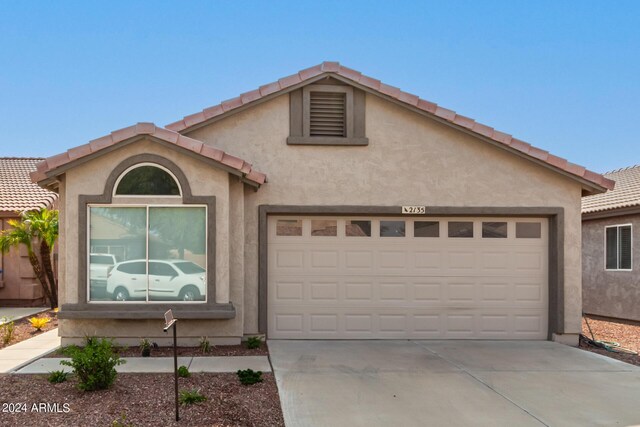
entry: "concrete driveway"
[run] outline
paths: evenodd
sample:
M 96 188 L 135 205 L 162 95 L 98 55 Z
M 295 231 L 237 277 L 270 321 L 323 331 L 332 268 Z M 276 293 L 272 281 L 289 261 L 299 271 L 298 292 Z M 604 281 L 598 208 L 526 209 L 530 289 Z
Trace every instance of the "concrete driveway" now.
M 601 356 L 553 342 L 489 341 L 297 341 L 275 340 L 268 343 L 287 426 L 615 426 L 640 425 L 640 368 Z

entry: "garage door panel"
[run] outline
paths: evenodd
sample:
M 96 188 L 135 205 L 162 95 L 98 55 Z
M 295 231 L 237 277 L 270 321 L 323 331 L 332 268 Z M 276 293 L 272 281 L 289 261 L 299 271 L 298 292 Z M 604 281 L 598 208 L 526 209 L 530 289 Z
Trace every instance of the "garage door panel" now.
M 371 221 L 371 234 L 367 230 L 354 237 L 346 236 L 347 219 L 329 219 L 331 227 L 323 227 L 323 236 L 311 235 L 311 218 L 300 217 L 301 235 L 291 235 L 299 232 L 290 225 L 281 229 L 289 235 L 277 237 L 273 220 L 269 220 L 268 265 L 268 334 L 270 338 L 327 339 L 415 338 L 420 339 L 546 339 L 548 293 L 547 224 L 545 219 L 500 219 L 508 224 L 507 238 L 482 238 L 482 219 L 464 219 L 474 222 L 474 238 L 448 238 L 446 231 L 447 218 L 434 219 L 440 223 L 440 237 L 413 237 L 414 226 L 410 217 L 397 219 L 405 222 L 406 237 L 380 237 L 377 218 L 365 218 L 357 221 Z M 540 222 L 542 233 L 539 238 L 515 238 L 515 228 L 518 221 Z

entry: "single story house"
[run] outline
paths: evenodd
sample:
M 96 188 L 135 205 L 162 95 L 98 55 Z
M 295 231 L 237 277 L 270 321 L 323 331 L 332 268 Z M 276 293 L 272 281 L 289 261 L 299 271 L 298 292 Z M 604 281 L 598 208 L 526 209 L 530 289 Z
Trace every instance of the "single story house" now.
M 6 230 L 11 228 L 8 222 L 13 219 L 20 219 L 20 212 L 53 207 L 57 199 L 57 193 L 45 189 L 32 182 L 30 178 L 30 173 L 36 170 L 36 165 L 45 159 L 39 158 L 25 158 L 3 157 L 0 161 L 0 230 Z M 45 304 L 44 295 L 41 286 L 38 282 L 29 261 L 25 247 L 13 249 L 4 254 L 0 253 L 0 306 L 40 306 Z
M 638 231 L 640 227 L 640 165 L 605 173 L 605 177 L 616 181 L 616 189 L 605 193 L 584 197 L 582 201 L 583 297 L 583 311 L 588 314 L 636 321 L 640 321 L 640 242 Z
M 478 122 L 334 62 L 323 62 L 162 127 L 140 122 L 45 160 L 31 179 L 59 193 L 62 230 L 60 244 L 60 333 L 64 344 L 76 342 L 89 333 L 112 337 L 123 343 L 137 343 L 140 336 L 162 341 L 162 313 L 170 307 L 180 322 L 181 343 L 196 343 L 202 335 L 219 344 L 238 343 L 244 335 L 264 334 L 271 339 L 553 339 L 575 344 L 581 327 L 581 197 L 614 188 L 611 180 Z M 99 292 L 89 281 L 92 251 L 115 254 L 117 264 L 106 271 L 106 292 Z

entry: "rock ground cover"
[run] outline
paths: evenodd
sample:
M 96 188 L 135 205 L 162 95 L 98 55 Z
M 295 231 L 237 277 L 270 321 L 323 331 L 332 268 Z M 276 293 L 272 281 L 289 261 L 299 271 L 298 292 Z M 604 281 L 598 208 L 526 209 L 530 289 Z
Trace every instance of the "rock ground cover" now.
M 640 353 L 640 322 L 627 321 L 616 319 L 610 319 L 592 316 L 588 316 L 587 319 L 596 340 L 616 342 L 622 347 Z M 592 346 L 582 339 L 580 341 L 580 348 L 589 351 L 600 354 L 635 365 L 640 366 L 640 355 L 636 355 L 612 352 L 604 349 Z M 584 318 L 582 319 L 582 334 L 587 337 L 591 338 L 591 334 Z
M 113 386 L 108 390 L 85 392 L 78 391 L 76 380 L 71 376 L 69 381 L 59 384 L 50 384 L 44 375 L 7 375 L 0 377 L 0 405 L 26 403 L 26 411 L 8 411 L 0 414 L 0 426 L 60 426 L 81 425 L 110 426 L 124 415 L 127 422 L 138 427 L 157 426 L 285 426 L 274 376 L 270 373 L 263 374 L 264 381 L 250 386 L 242 386 L 236 374 L 193 374 L 187 378 L 179 378 L 180 390 L 197 390 L 208 399 L 204 402 L 180 407 L 181 419 L 177 424 L 174 417 L 173 374 L 119 374 Z M 49 403 L 49 407 L 44 411 L 33 410 L 33 403 Z

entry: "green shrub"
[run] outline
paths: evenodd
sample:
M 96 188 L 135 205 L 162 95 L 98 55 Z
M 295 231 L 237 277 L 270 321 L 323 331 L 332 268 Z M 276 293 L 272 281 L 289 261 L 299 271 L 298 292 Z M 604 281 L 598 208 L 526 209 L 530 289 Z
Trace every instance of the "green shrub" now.
M 200 338 L 199 346 L 203 354 L 204 353 L 205 354 L 210 352 L 211 348 L 211 346 L 209 340 L 208 341 L 207 337 L 204 336 Z
M 114 381 L 117 375 L 115 367 L 126 362 L 114 353 L 111 340 L 105 339 L 99 339 L 95 337 L 87 337 L 85 346 L 81 348 L 77 347 L 68 349 L 67 351 L 71 357 L 70 361 L 62 360 L 61 364 L 72 367 L 74 373 L 78 378 L 78 387 L 84 391 L 90 391 L 104 389 L 108 388 Z
M 191 374 L 186 366 L 183 365 L 178 368 L 178 376 L 183 378 L 187 378 L 191 376 Z
M 2 340 L 4 345 L 6 345 L 12 340 L 14 333 L 15 328 L 15 324 L 12 318 L 4 317 L 0 319 L 2 332 Z
M 249 337 L 247 340 L 246 345 L 248 349 L 256 349 L 260 347 L 262 342 L 261 337 L 257 336 L 253 336 L 255 337 Z
M 237 375 L 242 385 L 251 385 L 263 381 L 262 376 L 262 371 L 254 371 L 250 369 L 244 370 L 238 370 Z
M 192 390 L 182 390 L 179 394 L 179 403 L 183 405 L 188 405 L 203 402 L 207 400 L 206 396 L 202 395 L 199 390 L 194 389 Z
M 148 339 L 144 338 L 140 341 L 140 348 L 142 357 L 149 357 L 151 353 L 151 348 L 152 344 L 151 343 Z
M 76 351 L 81 348 L 75 345 L 68 345 L 66 346 L 60 347 L 57 351 L 56 349 L 56 354 L 58 354 L 67 357 L 71 357 L 71 356 L 75 350 Z
M 63 370 L 57 370 L 49 373 L 48 381 L 53 384 L 66 382 L 65 381 L 67 380 L 68 373 Z

